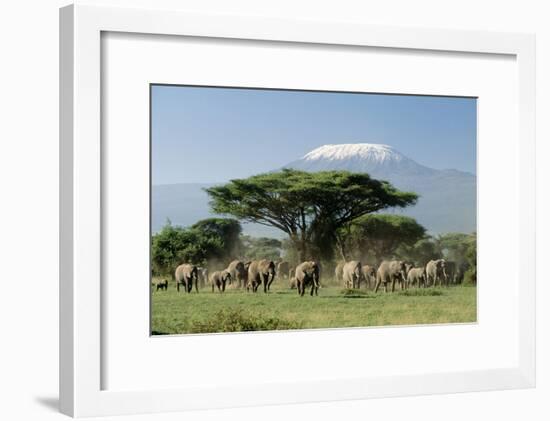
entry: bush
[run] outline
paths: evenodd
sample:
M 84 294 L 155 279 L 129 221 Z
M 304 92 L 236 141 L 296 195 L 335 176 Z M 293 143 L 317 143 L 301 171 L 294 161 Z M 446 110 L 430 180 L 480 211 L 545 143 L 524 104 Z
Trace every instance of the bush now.
M 477 285 L 477 243 L 474 241 L 468 248 L 466 252 L 466 258 L 469 264 L 469 268 L 466 272 L 464 276 L 464 281 L 466 284 Z
M 344 289 L 340 291 L 340 294 L 345 298 L 362 298 L 366 297 L 369 293 L 365 290 L 355 289 Z
M 239 236 L 241 228 L 238 221 L 230 219 L 212 218 L 197 222 L 190 228 L 174 226 L 169 222 L 157 233 L 152 236 L 151 249 L 152 275 L 171 276 L 178 265 L 184 262 L 199 264 L 205 264 L 208 260 L 220 259 L 228 255 L 234 250 L 239 248 Z
M 464 283 L 468 285 L 476 285 L 477 283 L 477 271 L 475 267 L 469 269 L 465 272 L 464 279 Z
M 409 289 L 401 291 L 398 291 L 399 295 L 406 296 L 440 296 L 444 294 L 443 291 L 431 288 L 417 288 L 413 289 Z
M 275 261 L 280 259 L 282 244 L 280 240 L 271 238 L 261 237 L 257 238 L 246 235 L 242 235 L 241 238 L 244 254 L 248 260 L 254 260 L 267 259 Z
M 221 310 L 216 313 L 209 319 L 202 321 L 197 321 L 192 324 L 189 333 L 205 333 L 228 332 L 263 331 L 276 330 L 300 329 L 301 325 L 299 323 L 286 320 L 275 317 L 262 314 L 247 312 L 240 308 L 231 308 Z

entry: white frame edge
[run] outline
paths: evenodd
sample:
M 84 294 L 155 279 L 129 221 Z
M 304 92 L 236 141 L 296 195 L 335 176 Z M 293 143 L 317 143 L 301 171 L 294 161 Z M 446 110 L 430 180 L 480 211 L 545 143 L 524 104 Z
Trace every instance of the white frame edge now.
M 70 416 L 91 416 L 335 400 L 534 387 L 535 383 L 535 62 L 535 35 L 513 34 L 434 29 L 416 29 L 331 22 L 305 21 L 258 17 L 194 14 L 181 12 L 80 5 L 70 5 L 60 11 L 60 411 Z M 519 292 L 519 367 L 460 373 L 372 379 L 367 382 L 363 379 L 336 380 L 278 385 L 260 385 L 219 390 L 218 398 L 195 389 L 184 390 L 189 402 L 182 402 L 180 390 L 118 392 L 101 390 L 101 316 L 100 307 L 101 247 L 100 236 L 101 226 L 100 35 L 102 31 L 107 31 L 332 44 L 516 55 L 519 72 L 519 134 L 522 144 L 519 157 L 520 175 L 520 191 L 521 243 L 520 266 L 526 282 Z M 314 387 L 315 393 L 303 392 Z M 355 392 L 350 394 L 350 384 Z

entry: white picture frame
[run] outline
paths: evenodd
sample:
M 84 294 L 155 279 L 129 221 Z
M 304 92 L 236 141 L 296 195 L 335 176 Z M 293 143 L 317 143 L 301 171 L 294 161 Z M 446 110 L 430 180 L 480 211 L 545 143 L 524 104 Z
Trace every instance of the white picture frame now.
M 533 387 L 535 383 L 535 131 L 535 42 L 534 35 L 430 29 L 397 28 L 357 24 L 237 16 L 207 15 L 161 10 L 131 9 L 81 5 L 72 5 L 61 9 L 60 62 L 61 82 L 60 165 L 60 408 L 63 413 L 73 416 L 93 416 L 288 403 L 351 399 Z M 517 256 L 521 288 L 517 287 L 517 360 L 515 364 L 494 368 L 465 371 L 365 377 L 328 378 L 297 382 L 261 383 L 219 387 L 215 395 L 203 387 L 190 387 L 143 390 L 111 390 L 105 387 L 102 377 L 105 369 L 103 365 L 102 331 L 108 327 L 108 320 L 102 312 L 102 229 L 102 190 L 109 181 L 103 171 L 101 140 L 102 136 L 101 109 L 101 35 L 106 32 L 167 35 L 221 39 L 251 40 L 339 46 L 371 47 L 440 53 L 449 52 L 506 55 L 514 57 L 518 75 L 517 148 L 517 220 L 510 222 L 518 232 Z

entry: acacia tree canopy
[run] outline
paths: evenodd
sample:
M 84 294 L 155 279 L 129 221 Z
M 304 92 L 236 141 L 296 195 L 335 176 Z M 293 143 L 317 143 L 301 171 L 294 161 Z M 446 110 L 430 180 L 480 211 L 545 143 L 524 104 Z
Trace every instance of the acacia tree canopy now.
M 365 173 L 353 173 L 345 171 L 325 171 L 312 173 L 284 168 L 282 171 L 262 174 L 243 179 L 232 180 L 227 184 L 206 189 L 211 199 L 210 206 L 215 213 L 232 215 L 242 220 L 274 227 L 286 232 L 300 251 L 300 259 L 306 260 L 308 247 L 314 242 L 330 243 L 335 237 L 336 231 L 361 216 L 391 207 L 405 207 L 415 203 L 418 197 L 415 193 L 399 191 L 388 182 L 374 179 Z M 325 244 L 324 246 L 333 250 L 333 244 Z

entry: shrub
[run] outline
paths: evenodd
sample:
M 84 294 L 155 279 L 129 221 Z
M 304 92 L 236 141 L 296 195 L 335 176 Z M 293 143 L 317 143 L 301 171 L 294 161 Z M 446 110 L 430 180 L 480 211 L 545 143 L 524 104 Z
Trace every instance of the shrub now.
M 363 298 L 367 296 L 368 294 L 366 290 L 352 289 L 343 289 L 339 292 L 345 298 Z
M 298 323 L 267 315 L 248 312 L 240 308 L 230 308 L 221 310 L 208 319 L 194 322 L 190 328 L 190 333 L 205 333 L 228 332 L 262 331 L 275 330 L 299 329 L 302 326 Z
M 152 275 L 171 276 L 178 265 L 184 262 L 199 264 L 204 264 L 210 260 L 223 258 L 239 247 L 239 235 L 241 228 L 238 221 L 230 219 L 212 218 L 197 222 L 190 228 L 174 226 L 169 221 L 160 231 L 152 236 L 151 251 Z
M 464 279 L 464 283 L 468 285 L 476 285 L 477 283 L 477 271 L 475 267 L 469 269 L 465 272 Z
M 401 291 L 398 291 L 399 295 L 406 296 L 440 296 L 444 294 L 443 291 L 431 288 L 417 288 L 413 289 L 409 289 Z
M 474 241 L 468 248 L 466 252 L 466 258 L 469 264 L 469 268 L 466 272 L 464 276 L 464 280 L 466 284 L 477 285 L 477 243 Z

